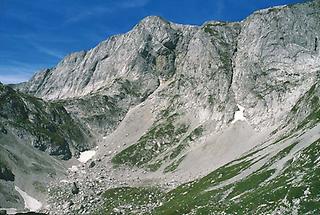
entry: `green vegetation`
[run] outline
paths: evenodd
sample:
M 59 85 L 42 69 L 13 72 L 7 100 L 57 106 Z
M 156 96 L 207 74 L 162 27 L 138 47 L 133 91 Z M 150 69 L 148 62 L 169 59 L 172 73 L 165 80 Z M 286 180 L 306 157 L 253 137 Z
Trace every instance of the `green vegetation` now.
M 190 134 L 186 136 L 189 126 L 182 124 L 172 124 L 178 115 L 176 114 L 171 114 L 171 111 L 166 110 L 161 113 L 161 117 L 166 117 L 165 120 L 160 120 L 145 134 L 140 138 L 136 144 L 130 146 L 119 153 L 113 157 L 112 161 L 116 166 L 121 165 L 135 166 L 142 167 L 149 171 L 157 171 L 168 159 L 172 160 L 179 156 L 189 145 L 189 143 L 201 136 L 203 131 L 203 127 L 201 126 L 193 130 Z M 172 170 L 176 168 L 182 160 L 176 161 L 170 164 L 172 166 L 166 168 L 165 172 L 170 169 Z
M 228 23 L 224 22 L 214 22 L 216 23 L 212 23 L 206 24 L 203 28 L 203 30 L 207 33 L 208 33 L 212 36 L 218 36 L 219 34 L 219 32 L 213 28 L 218 26 L 222 27 L 220 26 L 224 26 Z
M 250 167 L 258 161 L 252 159 L 262 150 L 267 150 L 267 147 L 256 150 L 214 171 L 205 177 L 182 185 L 167 193 L 162 193 L 161 198 L 162 204 L 154 207 L 148 208 L 152 211 L 145 211 L 140 214 L 235 214 L 267 214 L 277 210 L 282 214 L 287 214 L 295 210 L 300 214 L 316 214 L 320 213 L 320 195 L 317 188 L 320 187 L 320 171 L 318 158 L 320 157 L 320 139 L 305 149 L 294 155 L 292 149 L 300 142 L 295 142 L 285 147 L 272 157 L 260 168 L 250 173 Z M 164 172 L 175 171 L 185 156 L 179 156 L 188 145 L 188 143 L 201 136 L 204 128 L 200 127 L 194 130 L 188 135 L 187 129 L 183 129 L 184 133 L 182 140 L 178 141 L 166 150 L 165 155 L 162 156 L 163 160 L 171 159 L 172 161 L 165 167 Z M 319 101 L 318 94 L 315 92 L 316 88 L 311 88 L 303 102 L 310 101 L 309 105 L 313 111 L 303 121 L 299 128 L 303 128 L 306 125 L 316 125 L 319 121 Z M 293 138 L 299 134 L 293 130 L 279 138 L 275 143 L 270 145 L 287 143 L 286 139 Z M 159 137 L 168 132 L 174 133 L 176 129 L 172 123 L 167 124 L 163 122 L 158 124 L 168 129 L 158 129 L 161 131 Z M 289 156 L 291 158 L 284 163 L 284 168 L 280 170 L 276 170 L 277 165 L 274 165 L 282 159 Z M 154 169 L 158 169 L 161 165 L 158 158 L 153 161 Z M 170 117 L 173 110 L 168 110 L 163 112 L 162 117 Z M 150 132 L 157 135 L 146 138 L 150 140 L 158 137 L 157 132 Z M 246 172 L 249 174 L 236 179 L 235 177 Z M 301 109 L 300 105 L 296 107 L 296 112 Z M 268 154 L 259 159 L 267 159 Z
M 268 13 L 274 12 L 278 12 L 282 9 L 280 8 L 273 7 L 268 9 Z
M 166 159 L 164 158 L 163 160 L 161 157 L 154 162 L 146 165 L 146 169 L 153 172 L 158 170 L 162 165 Z
M 309 127 L 312 127 L 320 122 L 320 105 L 318 109 L 313 111 L 298 125 L 297 130 L 298 130 L 306 126 L 307 125 L 309 125 Z
M 292 115 L 292 119 L 295 119 L 296 115 L 300 113 L 301 111 L 303 115 L 307 108 L 302 105 L 308 105 L 308 110 L 309 108 L 308 114 L 298 125 L 295 130 L 299 130 L 306 127 L 306 126 L 310 128 L 320 122 L 320 108 L 319 89 L 318 84 L 314 84 L 305 94 L 296 104 L 291 110 Z
M 250 167 L 258 161 L 249 158 L 253 158 L 260 149 L 253 152 L 214 171 L 205 177 L 182 185 L 167 193 L 161 193 L 157 201 L 152 203 L 148 202 L 149 207 L 145 210 L 141 210 L 141 203 L 146 196 L 142 197 L 141 202 L 133 203 L 133 205 L 137 204 L 140 209 L 136 211 L 140 214 L 222 214 L 269 214 L 272 212 L 277 211 L 282 214 L 290 214 L 294 209 L 299 214 L 316 214 L 320 213 L 320 193 L 317 191 L 320 186 L 320 170 L 319 166 L 320 148 L 320 139 L 319 139 L 303 150 L 293 155 L 289 155 L 293 148 L 300 143 L 296 142 L 287 146 L 272 157 L 260 168 L 250 174 Z M 294 156 L 286 162 L 284 167 L 280 172 L 271 166 L 286 156 Z M 182 157 L 165 168 L 165 172 L 174 171 Z M 228 180 L 234 178 L 240 174 L 244 174 L 246 169 L 248 174 L 234 180 Z M 116 196 L 109 199 L 118 199 L 118 195 L 114 195 Z
M 132 166 L 144 167 L 151 171 L 157 170 L 161 165 L 159 162 L 163 162 L 165 161 L 160 161 L 154 165 L 148 166 L 151 162 L 169 147 L 178 143 L 183 135 L 187 132 L 188 128 L 185 124 L 181 124 L 175 125 L 173 123 L 175 116 L 169 116 L 165 121 L 161 121 L 157 123 L 144 135 L 140 138 L 136 144 L 132 145 L 119 153 L 113 157 L 112 162 L 115 164 L 124 164 Z
M 267 167 L 280 160 L 289 154 L 292 149 L 299 143 L 297 142 L 295 142 L 291 144 L 279 152 L 269 160 L 270 161 L 265 164 L 265 167 Z
M 212 36 L 218 36 L 219 32 L 218 31 L 213 29 L 213 28 L 210 27 L 213 25 L 209 24 L 205 26 L 204 26 L 203 30 L 207 33 L 208 33 Z
M 292 211 L 295 206 L 299 214 L 318 214 L 320 211 L 319 203 L 320 195 L 316 188 L 320 186 L 320 168 L 314 163 L 320 155 L 320 140 L 318 140 L 303 151 L 301 155 L 295 161 L 291 160 L 283 171 L 274 178 L 267 182 L 271 175 L 275 174 L 275 169 L 269 169 L 265 166 L 242 180 L 221 187 L 214 188 L 214 186 L 236 175 L 249 167 L 252 164 L 243 162 L 236 165 L 228 165 L 215 171 L 204 178 L 179 187 L 167 194 L 167 201 L 161 206 L 154 209 L 153 214 L 175 214 L 188 213 L 192 212 L 196 214 L 218 214 L 222 213 L 231 214 L 266 214 L 283 207 L 288 211 L 283 213 L 285 214 Z M 276 155 L 277 159 L 272 159 L 274 162 L 290 151 L 293 146 L 289 146 Z M 299 182 L 294 181 L 300 178 Z M 304 192 L 308 189 L 308 193 Z
M 164 173 L 171 172 L 175 171 L 179 165 L 183 160 L 185 157 L 185 155 L 179 158 L 179 159 L 174 161 L 166 167 L 165 166 Z
M 195 140 L 202 135 L 202 134 L 204 130 L 202 126 L 199 126 L 190 133 L 187 137 L 182 140 L 180 144 L 173 149 L 170 155 L 170 158 L 171 160 L 175 158 L 179 155 L 181 154 L 181 152 L 189 146 L 189 143 Z
M 212 173 L 207 176 L 203 178 L 183 185 L 166 194 L 166 200 L 163 205 L 155 209 L 151 214 L 184 214 L 192 212 L 195 212 L 197 208 L 201 208 L 203 210 L 200 214 L 209 214 L 209 212 L 213 212 L 209 206 L 214 203 L 214 205 L 219 205 L 218 200 L 223 196 L 223 192 L 217 192 L 223 190 L 221 189 L 212 191 L 208 191 L 211 187 L 217 185 L 222 182 L 235 176 L 250 166 L 250 161 L 245 161 L 243 162 L 234 164 L 230 164 L 218 169 Z M 209 207 L 207 210 L 205 207 Z

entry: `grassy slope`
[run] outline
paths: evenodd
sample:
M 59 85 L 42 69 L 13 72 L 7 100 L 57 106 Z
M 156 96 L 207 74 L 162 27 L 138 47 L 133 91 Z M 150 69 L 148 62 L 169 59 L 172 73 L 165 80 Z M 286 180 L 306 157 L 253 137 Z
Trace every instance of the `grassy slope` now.
M 295 211 L 299 214 L 316 214 L 320 213 L 320 194 L 317 189 L 320 185 L 320 169 L 316 162 L 320 154 L 320 139 L 305 149 L 294 159 L 289 160 L 286 164 L 283 172 L 274 178 L 267 181 L 276 171 L 270 167 L 276 162 L 287 155 L 297 143 L 291 145 L 281 151 L 271 159 L 264 166 L 243 179 L 219 187 L 218 185 L 236 176 L 245 170 L 249 168 L 256 162 L 246 157 L 226 165 L 216 170 L 205 177 L 180 186 L 177 188 L 167 193 L 158 191 L 153 193 L 154 188 L 116 188 L 107 191 L 105 195 L 106 202 L 103 211 L 113 214 L 117 214 L 119 208 L 129 214 L 201 214 L 267 214 L 277 210 L 284 214 Z M 146 200 L 146 196 L 152 196 Z M 255 153 L 249 156 L 254 157 Z M 150 210 L 141 210 L 145 208 Z
M 185 184 L 167 193 L 158 191 L 155 195 L 152 191 L 148 194 L 155 196 L 156 201 L 149 200 L 147 205 L 154 205 L 147 210 L 138 210 L 144 207 L 141 202 L 140 195 L 145 197 L 146 191 L 155 188 L 115 188 L 106 192 L 109 198 L 106 198 L 106 204 L 100 214 L 105 214 L 106 211 L 116 214 L 120 213 L 117 209 L 125 207 L 128 203 L 125 199 L 130 199 L 131 208 L 137 206 L 136 210 L 127 210 L 128 214 L 164 214 L 168 215 L 173 214 L 269 214 L 276 211 L 282 214 L 290 214 L 295 211 L 298 214 L 320 214 L 320 194 L 318 189 L 320 186 L 320 170 L 319 166 L 320 148 L 320 139 L 312 143 L 307 147 L 297 152 L 290 159 L 285 162 L 284 167 L 279 174 L 273 175 L 276 173 L 275 164 L 293 152 L 293 148 L 300 143 L 298 141 L 294 141 L 267 160 L 262 167 L 253 172 L 247 176 L 229 183 L 224 183 L 240 174 L 245 170 L 249 170 L 257 161 L 259 149 L 214 171 L 205 177 Z M 291 139 L 295 140 L 298 134 L 317 125 L 320 118 L 319 111 L 320 103 L 314 86 L 305 96 L 303 101 L 299 101 L 293 110 L 293 114 L 299 114 L 296 109 L 308 109 L 307 113 L 301 119 L 297 125 L 289 131 L 285 138 L 281 138 L 269 146 L 280 144 Z M 132 189 L 136 190 L 134 194 L 130 191 Z M 268 147 L 261 149 L 268 151 Z

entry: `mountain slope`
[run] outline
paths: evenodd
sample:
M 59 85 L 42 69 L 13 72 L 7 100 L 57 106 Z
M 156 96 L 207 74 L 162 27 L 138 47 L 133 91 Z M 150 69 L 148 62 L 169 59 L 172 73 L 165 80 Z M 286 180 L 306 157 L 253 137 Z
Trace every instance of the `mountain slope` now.
M 18 211 L 25 211 L 25 202 L 21 195 L 17 192 L 16 187 L 18 187 L 22 190 L 41 202 L 44 206 L 46 204 L 47 188 L 48 183 L 55 178 L 65 175 L 66 169 L 59 161 L 50 156 L 46 153 L 36 149 L 29 143 L 17 138 L 15 133 L 10 130 L 7 130 L 6 134 L 0 134 L 0 168 L 5 177 L 0 177 L 0 208 L 14 208 Z
M 44 204 L 47 191 L 47 184 L 54 178 L 65 174 L 66 169 L 62 162 L 48 155 L 65 160 L 70 159 L 72 155 L 77 155 L 79 152 L 92 147 L 93 142 L 92 138 L 87 130 L 76 122 L 66 111 L 62 106 L 54 103 L 48 103 L 38 98 L 15 91 L 11 88 L 0 84 L 0 171 L 0 208 L 15 208 L 19 210 L 23 210 L 24 201 L 17 191 L 17 187 L 37 198 Z
M 77 166 L 78 170 L 70 173 L 64 178 L 65 183 L 61 184 L 59 178 L 51 184 L 49 194 L 50 212 L 74 214 L 85 213 L 182 214 L 226 214 L 261 213 L 265 214 L 290 213 L 316 213 L 318 196 L 314 191 L 317 184 L 318 175 L 319 105 L 319 91 L 320 63 L 318 46 L 320 7 L 319 0 L 306 3 L 272 8 L 256 12 L 241 22 L 228 23 L 209 21 L 200 26 L 191 26 L 175 24 L 158 17 L 146 17 L 128 33 L 112 37 L 90 50 L 69 55 L 55 67 L 38 73 L 28 82 L 15 86 L 19 90 L 63 106 L 84 127 L 90 128 L 96 139 L 98 147 L 93 162 Z M 74 181 L 79 187 L 79 193 L 73 196 L 69 188 Z M 103 208 L 98 207 L 104 203 Z
M 296 103 L 299 98 L 316 82 L 319 75 L 319 51 L 318 44 L 319 32 L 315 29 L 319 29 L 319 1 L 313 1 L 306 3 L 268 9 L 256 12 L 247 18 L 243 23 L 241 33 L 238 40 L 238 47 L 237 56 L 235 60 L 235 71 L 233 81 L 233 89 L 236 89 L 236 97 L 246 109 L 246 114 L 251 124 L 259 128 L 270 125 L 275 124 L 285 116 Z
M 130 107 L 153 92 L 159 84 L 159 79 L 174 80 L 178 83 L 172 89 L 179 97 L 176 101 L 189 104 L 200 103 L 195 112 L 200 112 L 200 107 L 205 106 L 203 111 L 212 113 L 206 117 L 216 120 L 218 124 L 229 122 L 236 108 L 236 101 L 246 109 L 246 114 L 250 124 L 259 129 L 265 125 L 269 126 L 275 124 L 284 117 L 296 102 L 315 81 L 319 65 L 319 50 L 318 45 L 319 31 L 318 12 L 319 4 L 317 0 L 307 3 L 262 10 L 253 14 L 243 21 L 239 23 L 207 22 L 201 27 L 180 25 L 168 22 L 158 17 L 148 17 L 143 20 L 128 33 L 112 37 L 91 50 L 71 54 L 64 59 L 55 67 L 36 74 L 29 82 L 19 86 L 21 90 L 46 99 L 70 99 L 92 94 L 106 95 L 115 99 L 125 97 L 123 101 L 115 104 L 121 108 L 125 114 Z M 133 91 L 136 95 L 127 93 L 124 84 L 135 87 Z M 188 94 L 188 102 L 182 99 Z M 98 115 L 100 112 L 88 116 Z M 281 108 L 284 103 L 286 107 Z M 106 113 L 101 111 L 102 115 Z
M 47 154 L 59 156 L 63 159 L 67 159 L 71 158 L 71 151 L 82 151 L 90 146 L 89 132 L 87 131 L 73 119 L 70 116 L 61 105 L 54 103 L 47 103 L 40 99 L 14 91 L 14 90 L 1 84 L 0 87 L 0 108 L 1 126 L 3 131 L 10 130 L 20 139 L 29 143 L 39 150 L 49 152 Z
M 102 197 L 105 201 L 104 208 L 94 214 L 103 214 L 108 213 L 112 214 L 133 212 L 133 210 L 140 214 L 244 214 L 319 214 L 319 195 L 318 190 L 320 173 L 319 166 L 320 127 L 318 123 L 320 118 L 319 111 L 320 104 L 318 98 L 318 94 L 312 94 L 318 91 L 318 86 L 314 86 L 305 94 L 297 105 L 302 103 L 311 107 L 303 117 L 296 121 L 297 125 L 288 124 L 272 136 L 264 143 L 252 149 L 239 158 L 219 168 L 206 176 L 182 185 L 168 192 L 162 192 L 153 187 L 149 188 L 143 187 L 137 188 L 123 187 L 107 190 Z M 153 196 L 148 199 L 144 196 Z

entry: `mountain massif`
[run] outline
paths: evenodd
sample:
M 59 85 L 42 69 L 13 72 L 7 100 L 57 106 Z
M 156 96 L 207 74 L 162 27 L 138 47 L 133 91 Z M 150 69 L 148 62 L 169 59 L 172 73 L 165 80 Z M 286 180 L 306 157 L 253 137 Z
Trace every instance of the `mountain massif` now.
M 320 208 L 319 178 L 320 174 L 320 50 L 320 1 L 312 1 L 304 3 L 270 8 L 257 11 L 241 22 L 224 22 L 210 21 L 198 26 L 176 24 L 155 16 L 146 17 L 128 33 L 111 37 L 90 50 L 67 55 L 56 67 L 37 72 L 30 81 L 16 85 L 8 86 L 0 85 L 0 208 L 9 208 L 13 211 L 23 211 L 24 207 L 52 214 L 319 214 Z M 20 188 L 42 204 L 39 208 L 30 207 L 21 195 Z

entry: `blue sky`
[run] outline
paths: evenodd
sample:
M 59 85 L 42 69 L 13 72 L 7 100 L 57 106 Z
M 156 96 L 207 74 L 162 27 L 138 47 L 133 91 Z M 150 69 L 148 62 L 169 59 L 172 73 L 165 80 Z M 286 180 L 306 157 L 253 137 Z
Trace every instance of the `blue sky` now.
M 0 0 L 0 81 L 4 83 L 15 83 L 28 80 L 39 69 L 54 67 L 65 55 L 75 51 L 90 49 L 112 35 L 127 32 L 144 17 L 150 15 L 158 15 L 168 20 L 179 23 L 200 25 L 208 20 L 238 21 L 243 19 L 255 10 L 272 6 L 300 2 L 299 0 Z

